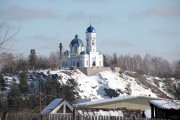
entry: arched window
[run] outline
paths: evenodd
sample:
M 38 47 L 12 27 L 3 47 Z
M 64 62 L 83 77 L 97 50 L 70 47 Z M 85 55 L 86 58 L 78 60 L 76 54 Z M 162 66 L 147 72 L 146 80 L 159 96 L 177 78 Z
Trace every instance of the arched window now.
M 77 53 L 78 47 L 77 45 L 74 45 L 74 51 L 72 52 Z
M 96 62 L 94 60 L 92 65 L 95 66 L 96 66 Z

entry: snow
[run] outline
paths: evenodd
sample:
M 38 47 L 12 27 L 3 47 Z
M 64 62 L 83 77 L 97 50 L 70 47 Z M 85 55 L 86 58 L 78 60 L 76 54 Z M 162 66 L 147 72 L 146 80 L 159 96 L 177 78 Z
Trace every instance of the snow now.
M 44 108 L 41 112 L 42 115 L 47 115 L 48 114 L 60 104 L 63 100 L 64 99 L 54 99 L 48 106 Z
M 144 111 L 145 118 L 151 118 L 151 109 L 148 109 Z
M 85 115 L 86 116 L 87 115 L 94 116 L 92 115 L 99 116 L 123 116 L 123 114 L 121 110 L 109 110 L 103 111 L 105 110 L 100 110 L 94 111 L 96 110 L 90 111 L 85 111 L 83 112 L 82 110 L 78 110 L 78 113 L 82 115 L 82 116 Z
M 109 71 L 105 71 L 101 72 L 96 75 L 92 76 L 87 76 L 80 71 L 79 70 L 75 71 L 69 70 L 60 70 L 56 69 L 56 70 L 46 70 L 34 71 L 36 72 L 31 71 L 27 74 L 33 76 L 33 77 L 29 79 L 28 83 L 31 84 L 31 82 L 34 82 L 34 84 L 38 84 L 37 79 L 35 75 L 34 76 L 33 75 L 35 72 L 40 73 L 42 72 L 45 76 L 47 76 L 49 71 L 50 75 L 58 75 L 58 81 L 62 84 L 67 84 L 68 79 L 74 79 L 76 83 L 77 81 L 78 86 L 75 86 L 75 90 L 79 95 L 82 99 L 101 99 L 110 98 L 106 94 L 104 89 L 107 88 L 106 89 L 110 88 L 115 90 L 119 95 L 120 96 L 129 96 L 127 95 L 136 96 L 145 96 L 158 97 L 158 95 L 153 92 L 152 92 L 151 88 L 147 88 L 141 83 L 136 79 L 138 78 L 131 77 L 125 73 L 120 74 L 115 72 Z M 159 82 L 159 88 L 162 92 L 166 92 L 163 89 L 164 85 L 163 80 L 160 78 L 156 77 L 156 78 Z M 154 81 L 155 77 L 153 77 L 145 76 L 148 82 L 153 85 L 156 86 L 156 85 Z M 16 83 L 19 83 L 19 79 L 15 76 L 11 77 L 6 76 L 9 81 L 12 81 L 12 77 L 16 79 Z M 170 96 L 169 93 L 168 96 Z
M 149 75 L 146 79 L 148 80 L 146 81 L 155 86 L 164 93 L 168 95 L 166 96 L 172 97 L 170 98 L 174 98 L 175 97 L 171 94 L 165 91 L 167 89 L 167 85 L 166 87 L 163 81 L 165 78 L 154 77 L 150 76 L 149 78 Z M 170 78 L 170 79 L 172 83 L 176 81 L 175 80 L 174 78 Z M 155 83 L 156 81 L 156 85 Z M 158 84 L 158 85 L 157 86 L 157 84 Z
M 165 100 L 150 100 L 149 102 L 154 105 L 160 108 L 165 109 L 174 109 L 179 110 L 180 108 L 180 100 L 175 100 L 167 99 Z
M 147 89 L 137 83 L 137 81 L 133 78 L 124 74 L 123 75 L 121 78 L 119 73 L 115 73 L 111 71 L 107 71 L 101 72 L 98 74 L 94 76 L 87 76 L 82 73 L 83 72 L 78 71 L 78 72 L 73 74 L 72 77 L 78 81 L 80 91 L 79 93 L 82 99 L 83 98 L 100 99 L 105 98 L 109 98 L 106 94 L 104 90 L 105 88 L 109 88 L 113 89 L 117 91 L 118 90 L 122 91 L 122 93 L 119 93 L 121 97 L 122 96 L 128 96 L 127 91 L 126 89 L 129 84 L 131 91 L 130 95 L 134 96 L 141 95 L 146 96 L 150 95 L 153 97 L 157 97 L 157 95 L 153 93 L 152 93 L 151 89 Z M 143 90 L 143 94 L 142 92 Z

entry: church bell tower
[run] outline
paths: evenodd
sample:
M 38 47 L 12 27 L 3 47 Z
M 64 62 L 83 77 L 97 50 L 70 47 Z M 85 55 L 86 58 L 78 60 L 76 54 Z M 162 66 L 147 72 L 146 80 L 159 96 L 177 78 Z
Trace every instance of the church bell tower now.
M 92 27 L 91 23 L 90 26 L 87 28 L 86 33 L 86 41 L 87 45 L 86 43 L 86 49 L 87 53 L 92 52 L 96 52 L 96 32 L 94 28 L 95 27 Z

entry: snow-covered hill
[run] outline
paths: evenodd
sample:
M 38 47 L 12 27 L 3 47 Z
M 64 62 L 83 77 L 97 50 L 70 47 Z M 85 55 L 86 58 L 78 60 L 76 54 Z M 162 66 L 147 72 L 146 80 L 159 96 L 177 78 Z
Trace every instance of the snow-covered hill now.
M 118 93 L 115 95 L 122 96 L 126 96 L 128 95 L 137 96 L 141 95 L 146 96 L 150 96 L 155 97 L 162 96 L 163 93 L 166 93 L 168 96 L 173 97 L 168 91 L 167 84 L 166 80 L 161 78 L 145 76 L 146 75 L 138 75 L 137 73 L 129 72 L 121 73 L 116 73 L 111 71 L 107 71 L 101 72 L 94 76 L 87 76 L 80 71 L 78 70 L 73 71 L 67 70 L 50 70 L 48 73 L 48 70 L 42 70 L 40 71 L 32 72 L 28 72 L 28 77 L 29 83 L 37 80 L 37 74 L 39 73 L 43 73 L 45 78 L 48 74 L 52 75 L 56 75 L 60 83 L 67 84 L 68 79 L 73 79 L 77 84 L 77 86 L 74 86 L 75 91 L 78 93 L 81 98 L 91 99 L 95 99 L 110 98 L 107 94 L 107 90 L 109 90 Z M 6 81 L 7 79 L 10 85 L 12 78 L 12 77 L 6 76 Z M 174 79 L 172 78 L 168 80 L 172 82 L 172 83 L 176 83 L 178 82 Z M 13 77 L 18 81 L 17 83 L 19 83 L 19 81 L 17 77 Z

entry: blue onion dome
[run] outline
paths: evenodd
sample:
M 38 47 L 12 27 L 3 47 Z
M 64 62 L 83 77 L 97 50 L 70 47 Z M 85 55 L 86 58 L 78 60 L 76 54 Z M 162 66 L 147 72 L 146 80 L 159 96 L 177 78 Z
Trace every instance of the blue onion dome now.
M 80 37 L 76 34 L 74 39 L 71 41 L 70 46 L 79 45 L 77 46 L 82 45 L 84 48 L 84 45 L 81 39 L 78 38 Z
M 86 33 L 96 33 L 95 28 L 94 30 L 94 26 L 93 28 L 91 25 L 87 28 Z

